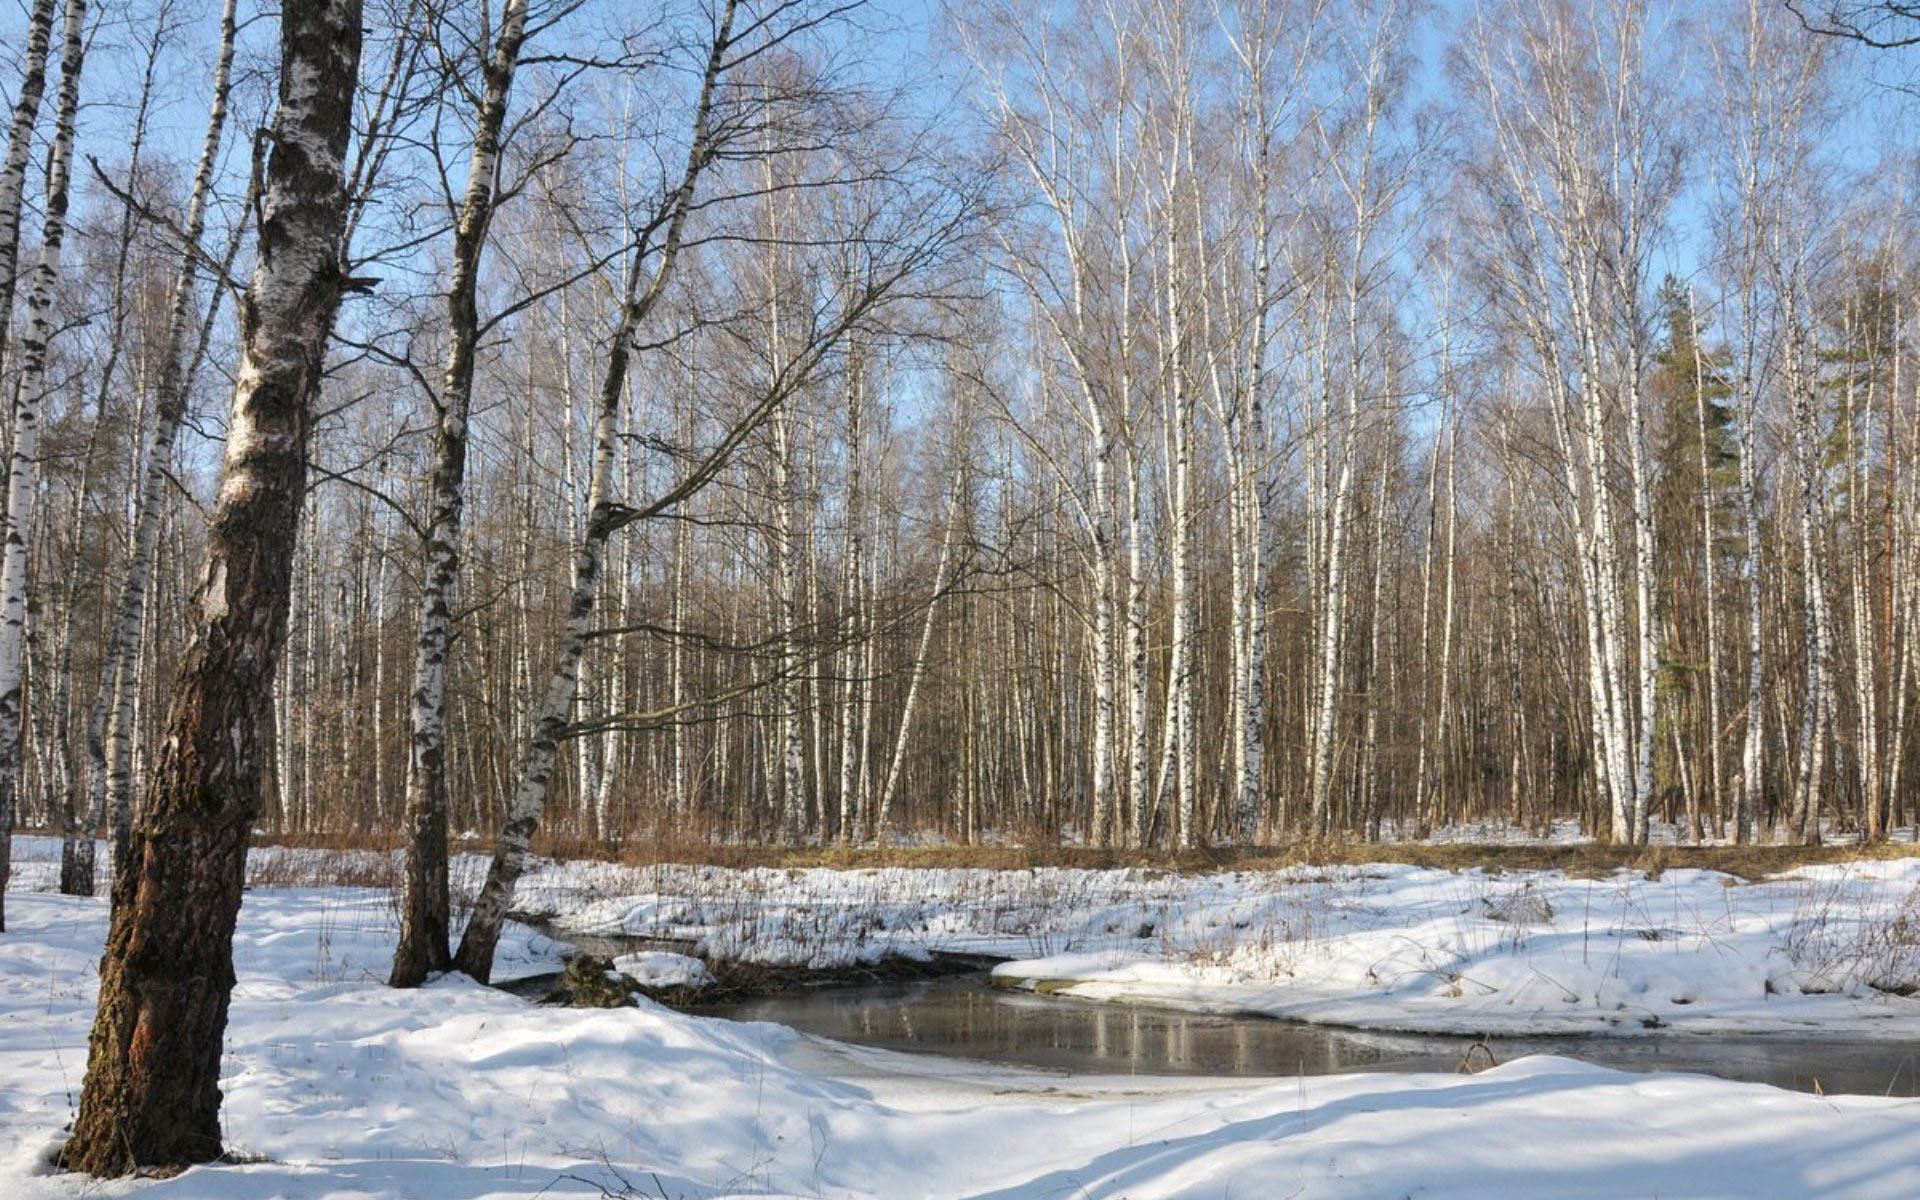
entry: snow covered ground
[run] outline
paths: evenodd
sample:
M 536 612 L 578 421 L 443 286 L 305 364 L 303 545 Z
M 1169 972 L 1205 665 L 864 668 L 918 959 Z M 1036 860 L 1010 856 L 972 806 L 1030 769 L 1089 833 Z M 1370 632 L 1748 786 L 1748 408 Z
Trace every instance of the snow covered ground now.
M 1247 886 L 1243 879 L 1169 909 L 1150 937 L 1124 942 L 1087 935 L 1081 947 L 1003 965 L 997 973 L 1015 982 L 1075 981 L 1068 994 L 1243 1010 L 1361 1028 L 1500 1034 L 1780 1032 L 1855 1037 L 1920 1038 L 1920 858 L 1805 868 L 1784 879 L 1749 883 L 1710 871 L 1669 870 L 1656 879 L 1628 870 L 1604 879 L 1571 879 L 1558 872 L 1517 872 L 1502 877 L 1382 865 Z
M 77 1100 L 106 913 L 102 901 L 15 892 L 0 945 L 0 1197 L 492 1197 L 1131 1197 L 1902 1197 L 1920 1194 L 1920 1101 L 1794 1093 L 1691 1076 L 1623 1074 L 1547 1056 L 1522 1059 L 1476 1075 L 1360 1075 L 1262 1081 L 1067 1077 L 913 1058 L 810 1041 L 779 1027 L 697 1019 L 649 1005 L 602 1011 L 548 1009 L 453 978 L 412 993 L 381 986 L 394 935 L 391 902 L 379 891 L 333 887 L 252 890 L 241 915 L 225 1092 L 229 1144 L 261 1162 L 196 1169 L 170 1180 L 100 1183 L 51 1174 L 44 1164 Z M 1794 1020 L 1914 1034 L 1920 1002 L 1874 990 L 1862 970 L 1920 881 L 1920 867 L 1907 861 L 1803 872 L 1800 878 L 1738 887 L 1699 872 L 1588 881 L 1534 874 L 1488 877 L 1385 867 L 1338 873 L 1176 878 L 1137 872 L 733 872 L 550 865 L 533 892 L 590 924 L 679 931 L 792 953 L 869 954 L 872 946 L 1026 949 L 1026 971 L 1099 973 L 1116 995 L 1171 989 L 1182 1002 L 1293 1002 L 1300 987 L 1345 989 L 1359 1013 L 1499 1007 L 1486 998 L 1531 986 L 1518 963 L 1555 975 L 1586 958 L 1578 1005 L 1544 994 L 1512 1009 L 1580 1008 L 1583 1022 L 1674 1007 L 1676 980 L 1694 989 L 1688 1008 L 1750 1028 L 1741 1006 L 1780 1005 Z M 516 925 L 502 973 L 552 969 L 562 947 Z M 1406 965 L 1358 972 L 1398 944 Z M 1462 994 L 1430 996 L 1451 973 Z
M 995 973 L 1006 982 L 1094 998 L 1254 1012 L 1364 1028 L 1473 1033 L 1809 1032 L 1822 1036 L 1920 1037 L 1920 857 L 1805 867 L 1781 878 L 1748 883 L 1718 872 L 1672 869 L 1655 878 L 1625 869 L 1604 878 L 1571 878 L 1559 871 L 1461 872 L 1389 864 L 1182 876 L 1144 870 L 788 870 L 550 864 L 535 875 L 525 902 L 568 931 L 687 938 L 703 955 L 820 966 L 945 949 L 1009 957 Z

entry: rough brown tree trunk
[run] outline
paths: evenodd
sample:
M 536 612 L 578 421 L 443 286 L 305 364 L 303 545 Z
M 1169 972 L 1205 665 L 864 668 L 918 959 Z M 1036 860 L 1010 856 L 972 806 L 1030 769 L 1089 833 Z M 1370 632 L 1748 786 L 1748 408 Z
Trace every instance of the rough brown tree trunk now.
M 193 631 L 128 853 L 115 867 L 113 915 L 101 968 L 100 998 L 79 1112 L 61 1161 L 99 1177 L 205 1161 L 221 1154 L 219 1060 L 234 977 L 231 950 L 251 826 L 261 807 L 262 729 L 286 628 L 293 550 L 302 507 L 311 406 L 342 290 L 341 240 L 346 203 L 343 175 L 361 47 L 361 0 L 302 0 L 282 10 L 280 89 L 255 273 L 241 310 L 242 358 L 235 387 L 222 480 L 191 618 Z

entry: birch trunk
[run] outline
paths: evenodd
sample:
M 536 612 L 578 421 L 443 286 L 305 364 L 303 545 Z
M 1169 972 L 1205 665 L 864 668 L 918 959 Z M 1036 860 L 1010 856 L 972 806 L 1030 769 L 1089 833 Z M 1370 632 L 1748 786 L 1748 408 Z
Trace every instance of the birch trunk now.
M 1380 697 L 1380 650 L 1384 620 L 1383 606 L 1386 548 L 1387 483 L 1390 473 L 1383 465 L 1378 477 L 1373 514 L 1372 581 L 1369 613 L 1366 689 L 1367 702 L 1364 735 L 1364 782 L 1361 836 L 1367 843 L 1379 840 L 1380 800 L 1379 729 L 1381 708 Z
M 636 266 L 629 274 L 628 298 L 609 351 L 607 374 L 596 419 L 586 527 L 573 552 L 570 601 L 560 647 L 542 697 L 534 711 L 528 743 L 521 755 L 505 819 L 493 858 L 452 965 L 484 984 L 490 979 L 493 956 L 515 887 L 529 857 L 531 838 L 544 809 L 578 691 L 580 671 L 596 606 L 607 542 L 625 513 L 612 499 L 612 462 L 618 451 L 615 430 L 634 323 Z
M 0 165 L 0 368 L 5 365 L 19 273 L 19 237 L 23 214 L 23 196 L 33 137 L 45 91 L 46 67 L 56 11 L 56 0 L 35 0 L 28 17 L 27 36 L 20 89 L 13 107 L 4 165 Z
M 1893 380 L 1890 392 L 1886 446 L 1889 479 L 1889 636 L 1895 647 L 1890 696 L 1891 712 L 1887 783 L 1889 829 L 1899 825 L 1908 731 L 1908 704 L 1914 673 L 1916 633 L 1920 631 L 1920 388 L 1909 402 L 1913 424 L 1903 457 L 1896 413 L 1901 400 L 1903 356 L 1896 336 Z M 1914 809 L 1916 822 L 1920 822 L 1920 809 Z M 1903 327 L 1897 314 L 1894 328 Z
M 1709 434 L 1704 353 L 1700 344 L 1697 312 L 1689 292 L 1688 313 L 1690 323 L 1689 338 L 1693 351 L 1694 390 L 1701 487 L 1701 519 L 1703 546 L 1702 577 L 1706 624 L 1706 663 L 1708 690 L 1707 810 L 1717 828 L 1723 813 L 1725 770 L 1722 736 L 1723 712 L 1721 685 L 1721 642 L 1718 607 L 1718 547 L 1715 517 L 1717 498 L 1709 452 Z
M 1179 844 L 1190 849 L 1203 841 L 1199 823 L 1198 719 L 1196 698 L 1198 605 L 1193 548 L 1195 524 L 1193 472 L 1195 404 L 1190 370 L 1197 341 L 1189 284 L 1192 261 L 1204 251 L 1197 235 L 1189 239 L 1188 223 L 1201 220 L 1191 193 L 1194 118 L 1184 33 L 1173 19 L 1168 22 L 1165 70 L 1172 108 L 1161 167 L 1162 228 L 1158 232 L 1164 247 L 1160 365 L 1168 438 L 1171 641 L 1168 672 L 1164 762 L 1174 765 Z
M 846 457 L 843 517 L 845 525 L 839 586 L 842 679 L 839 712 L 840 767 L 837 786 L 839 838 L 844 845 L 861 841 L 859 783 L 865 772 L 859 729 L 862 692 L 867 685 L 863 677 L 861 625 L 863 614 L 861 587 L 865 556 L 863 472 L 864 458 L 864 361 L 856 349 L 850 353 L 845 388 Z
M 780 764 L 780 833 L 783 844 L 795 846 L 804 838 L 806 821 L 805 753 L 801 713 L 804 703 L 801 684 L 799 548 L 796 544 L 797 498 L 793 420 L 784 410 L 774 416 L 772 454 L 775 515 L 773 552 L 775 591 L 773 607 L 780 647 L 780 680 L 777 690 L 779 709 L 777 734 Z M 777 345 L 780 334 L 776 304 L 774 308 L 772 337 Z M 776 352 L 774 374 L 782 369 Z
M 1348 515 L 1354 483 L 1354 460 L 1357 435 L 1359 379 L 1357 369 L 1346 384 L 1347 400 L 1332 488 L 1318 626 L 1315 638 L 1314 713 L 1311 752 L 1310 801 L 1310 837 L 1316 841 L 1325 838 L 1330 831 L 1338 688 L 1344 665 L 1343 646 Z
M 641 285 L 648 257 L 657 247 L 644 237 L 633 247 L 620 308 L 608 345 L 606 370 L 598 398 L 585 528 L 573 551 L 571 596 L 562 638 L 524 749 L 493 858 L 451 965 L 482 983 L 490 979 L 495 949 L 518 881 L 529 859 L 531 838 L 545 807 L 549 785 L 577 693 L 580 663 L 586 648 L 608 538 L 634 515 L 610 496 L 616 425 L 625 388 L 634 332 L 658 301 L 678 261 L 684 228 L 702 175 L 716 153 L 711 122 L 719 80 L 732 52 L 737 0 L 727 0 L 716 18 L 692 122 L 687 159 L 676 187 L 664 199 L 657 226 L 664 230 L 651 276 Z
M 1145 531 L 1141 497 L 1142 490 L 1137 456 L 1129 451 L 1127 458 L 1127 587 L 1125 607 L 1128 704 L 1127 793 L 1132 845 L 1145 848 L 1151 842 L 1154 820 L 1151 809 L 1150 748 L 1150 676 L 1148 650 L 1149 611 L 1144 556 Z
M 950 493 L 940 553 L 935 572 L 932 591 L 924 614 L 916 654 L 910 666 L 908 687 L 886 775 L 881 789 L 873 833 L 876 841 L 884 847 L 890 828 L 890 815 L 905 760 L 906 750 L 921 692 L 939 601 L 946 589 L 952 561 L 953 545 L 960 501 L 960 488 L 957 482 Z
M 85 45 L 85 0 L 67 0 L 64 22 L 61 73 L 55 135 L 49 152 L 42 247 L 28 281 L 26 300 L 28 322 L 22 336 L 18 381 L 12 417 L 12 437 L 0 558 L 0 932 L 5 930 L 4 891 L 11 869 L 11 841 L 20 787 L 20 749 L 26 672 L 28 557 L 38 491 L 39 445 L 47 393 L 47 367 L 54 327 L 52 310 L 66 228 L 71 163 Z
M 165 351 L 157 383 L 151 435 L 139 472 L 126 567 L 113 608 L 102 660 L 101 679 L 89 720 L 86 743 L 89 824 L 108 827 L 109 879 L 126 847 L 132 819 L 132 751 L 136 730 L 134 712 L 147 597 L 164 495 L 193 379 L 205 356 L 214 313 L 209 311 L 195 349 L 187 347 L 200 269 L 199 251 L 226 121 L 234 50 L 236 0 L 226 0 L 222 10 L 218 50 L 208 121 L 188 203 L 185 228 L 187 242 L 177 266 L 167 316 Z M 231 242 L 225 265 L 229 268 L 240 239 Z M 215 289 L 213 304 L 218 305 L 223 289 Z
M 107 358 L 102 368 L 96 405 L 96 428 L 90 436 L 70 522 L 73 532 L 68 561 L 81 562 L 81 532 L 86 526 L 86 484 L 93 459 L 93 445 L 106 418 L 124 348 L 128 314 L 128 268 L 133 239 L 135 212 L 133 204 L 123 204 L 113 276 L 111 325 Z M 85 746 L 89 761 L 84 770 L 76 762 L 67 766 L 70 789 L 67 793 L 60 888 L 64 894 L 93 895 L 96 888 L 96 839 L 103 811 L 95 802 L 89 785 L 102 742 L 90 720 Z M 135 117 L 128 169 L 129 179 L 137 177 L 145 143 L 157 69 L 166 26 L 157 22 L 149 46 L 146 69 Z M 63 747 L 70 749 L 71 630 L 62 634 L 60 679 Z M 106 652 L 101 657 L 100 697 L 106 701 L 118 671 L 116 637 L 122 631 L 109 615 Z M 135 403 L 132 425 L 137 434 L 144 426 L 144 403 Z M 77 575 L 72 578 L 62 620 L 71 623 L 72 593 L 78 582 Z M 222 19 L 222 44 L 231 19 L 231 4 Z M 95 718 L 104 723 L 104 710 L 97 701 Z
M 690 740 L 686 721 L 675 719 L 671 733 L 671 786 L 670 813 L 676 820 L 685 821 L 692 815 Z M 683 520 L 674 522 L 672 537 L 671 623 L 676 634 L 686 627 L 689 569 L 689 523 Z M 689 699 L 684 638 L 675 635 L 669 647 L 670 694 L 675 711 L 684 711 Z M 695 433 L 689 385 L 676 400 L 676 419 L 683 444 L 691 445 Z
M 1748 845 L 1754 838 L 1754 824 L 1764 762 L 1765 713 L 1762 692 L 1765 675 L 1765 655 L 1763 633 L 1763 583 L 1760 577 L 1760 516 L 1758 470 L 1758 390 L 1749 370 L 1745 385 L 1740 418 L 1740 504 L 1745 543 L 1743 573 L 1747 581 L 1746 598 L 1747 668 L 1745 710 L 1740 777 L 1735 799 L 1735 843 Z
M 1660 667 L 1656 537 L 1652 497 L 1653 479 L 1648 444 L 1646 405 L 1642 384 L 1644 372 L 1636 321 L 1626 332 L 1628 369 L 1626 382 L 1631 498 L 1634 533 L 1635 612 L 1637 624 L 1638 725 L 1632 741 L 1636 752 L 1630 831 L 1630 844 L 1645 845 L 1649 839 L 1659 705 L 1658 680 Z M 1631 289 L 1620 298 L 1623 311 L 1632 313 L 1639 298 Z
M 1186 385 L 1186 364 L 1177 357 L 1170 363 L 1172 444 L 1171 570 L 1172 574 L 1172 650 L 1169 669 L 1169 710 L 1177 768 L 1178 826 L 1181 845 L 1197 847 L 1203 839 L 1198 824 L 1197 706 L 1195 701 L 1197 604 L 1192 549 L 1194 517 L 1192 471 L 1193 402 Z M 1173 276 L 1169 286 L 1168 312 L 1176 349 L 1184 338 L 1178 276 Z M 1179 253 L 1177 242 L 1169 247 L 1170 257 Z
M 447 857 L 446 684 L 454 589 L 458 575 L 469 421 L 480 320 L 477 304 L 479 269 L 497 199 L 495 188 L 501 136 L 525 31 L 527 0 L 507 0 L 485 69 L 465 190 L 455 224 L 448 303 L 448 350 L 436 415 L 430 520 L 425 532 L 422 577 L 413 660 L 405 808 L 408 837 L 400 905 L 401 931 L 389 978 L 391 987 L 414 987 L 448 966 L 449 895 Z
M 1452 709 L 1452 682 L 1455 632 L 1457 543 L 1457 479 L 1456 458 L 1458 413 L 1448 411 L 1445 434 L 1446 478 L 1446 527 L 1443 557 L 1444 579 L 1441 625 L 1441 648 L 1437 669 L 1438 687 L 1434 723 L 1434 737 L 1437 759 L 1448 743 L 1448 730 Z M 1443 820 L 1448 814 L 1438 801 L 1443 792 L 1436 786 L 1429 794 L 1430 814 L 1437 813 Z
M 1803 359 L 1799 331 L 1793 327 L 1788 334 L 1786 378 L 1792 395 L 1792 450 L 1798 493 L 1796 512 L 1802 572 L 1805 647 L 1804 680 L 1792 807 L 1789 818 L 1791 836 L 1797 844 L 1816 843 L 1820 840 L 1818 791 L 1824 780 L 1826 714 L 1829 704 L 1826 653 L 1827 630 L 1822 559 L 1818 531 L 1820 516 L 1820 459 L 1815 426 L 1815 384 Z

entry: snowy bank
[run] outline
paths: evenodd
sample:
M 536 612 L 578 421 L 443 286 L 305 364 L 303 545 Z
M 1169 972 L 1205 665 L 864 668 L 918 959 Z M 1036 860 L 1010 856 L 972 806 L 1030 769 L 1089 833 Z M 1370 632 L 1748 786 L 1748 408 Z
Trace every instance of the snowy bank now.
M 1389 864 L 1183 874 L 1144 869 L 749 868 L 539 860 L 520 884 L 515 911 L 542 918 L 564 934 L 670 939 L 710 961 L 824 969 L 951 951 L 1010 959 L 996 973 L 1003 983 L 1087 997 L 1256 1013 L 1370 1029 L 1479 1034 L 1789 1033 L 1818 1037 L 1920 1038 L 1920 856 L 1804 866 L 1786 875 L 1751 882 L 1713 871 L 1672 868 L 1654 878 L 1630 869 L 1591 879 L 1548 870 L 1454 871 Z M 385 856 L 267 848 L 254 850 L 249 868 L 259 879 L 323 878 L 328 861 L 357 875 L 375 875 Z M 21 838 L 19 886 L 53 887 L 58 842 Z M 480 878 L 486 860 L 468 854 L 454 862 L 456 891 Z
M 565 931 L 685 939 L 706 956 L 813 967 L 949 950 L 1005 957 L 995 976 L 1005 983 L 1095 999 L 1130 1000 L 1404 1031 L 1521 1034 L 1776 1032 L 1821 1036 L 1920 1038 L 1920 857 L 1804 867 L 1785 876 L 1751 882 L 1713 871 L 1670 869 L 1655 878 L 1624 868 L 1604 878 L 1573 878 L 1560 871 L 1451 871 L 1392 864 L 1179 875 L 1149 870 L 769 869 L 552 863 L 536 871 L 525 901 Z
M 127 1195 L 203 1200 L 264 1196 L 472 1200 L 536 1196 L 988 1198 L 1359 1197 L 1906 1197 L 1920 1191 L 1920 1101 L 1805 1095 L 1690 1076 L 1622 1074 L 1554 1058 L 1528 1058 L 1476 1075 L 1365 1075 L 1209 1085 L 1086 1080 L 1012 1071 L 911 1072 L 897 1056 L 864 1056 L 895 1067 L 849 1081 L 802 1068 L 809 1045 L 780 1027 L 695 1019 L 648 1004 L 616 1010 L 552 1010 L 454 978 L 404 993 L 378 983 L 393 936 L 385 895 L 345 890 L 256 891 L 248 895 L 235 943 L 239 975 L 228 1038 L 225 1117 L 230 1146 L 261 1161 L 193 1169 L 173 1179 L 103 1183 L 50 1173 L 44 1165 L 77 1099 L 106 912 L 101 901 L 13 894 L 10 932 L 0 936 L 0 1194 L 14 1200 Z M 555 947 L 521 930 L 512 952 L 523 967 L 549 959 Z
M 1788 877 L 1749 884 L 1715 872 L 1670 870 L 1655 880 L 1628 870 L 1604 879 L 1571 879 L 1558 872 L 1459 873 L 1386 865 L 1233 885 L 1169 908 L 1151 937 L 1122 940 L 1083 936 L 1080 948 L 1003 964 L 995 973 L 1001 981 L 1095 999 L 1124 999 L 1243 1011 L 1371 1029 L 1501 1034 L 1788 1032 L 1817 1036 L 1920 1038 L 1920 859 L 1805 868 Z

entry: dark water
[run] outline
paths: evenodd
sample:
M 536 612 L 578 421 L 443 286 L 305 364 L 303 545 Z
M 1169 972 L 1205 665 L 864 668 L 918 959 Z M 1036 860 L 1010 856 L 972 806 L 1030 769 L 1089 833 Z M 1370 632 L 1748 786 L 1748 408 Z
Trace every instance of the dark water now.
M 1625 1070 L 1699 1073 L 1799 1090 L 1912 1097 L 1920 1094 L 1920 1042 L 1850 1041 L 1731 1035 L 1649 1035 L 1615 1038 L 1496 1038 L 1479 1049 L 1470 1038 L 1372 1033 L 1253 1017 L 1204 1015 L 1157 1008 L 1082 1001 L 995 989 L 975 976 L 909 983 L 801 990 L 702 1009 L 704 1015 L 775 1022 L 823 1037 L 882 1048 L 1081 1073 L 1156 1075 L 1263 1076 L 1370 1071 L 1455 1071 L 1471 1053 L 1474 1066 L 1485 1065 L 1488 1048 L 1500 1063 L 1531 1054 L 1552 1054 Z

